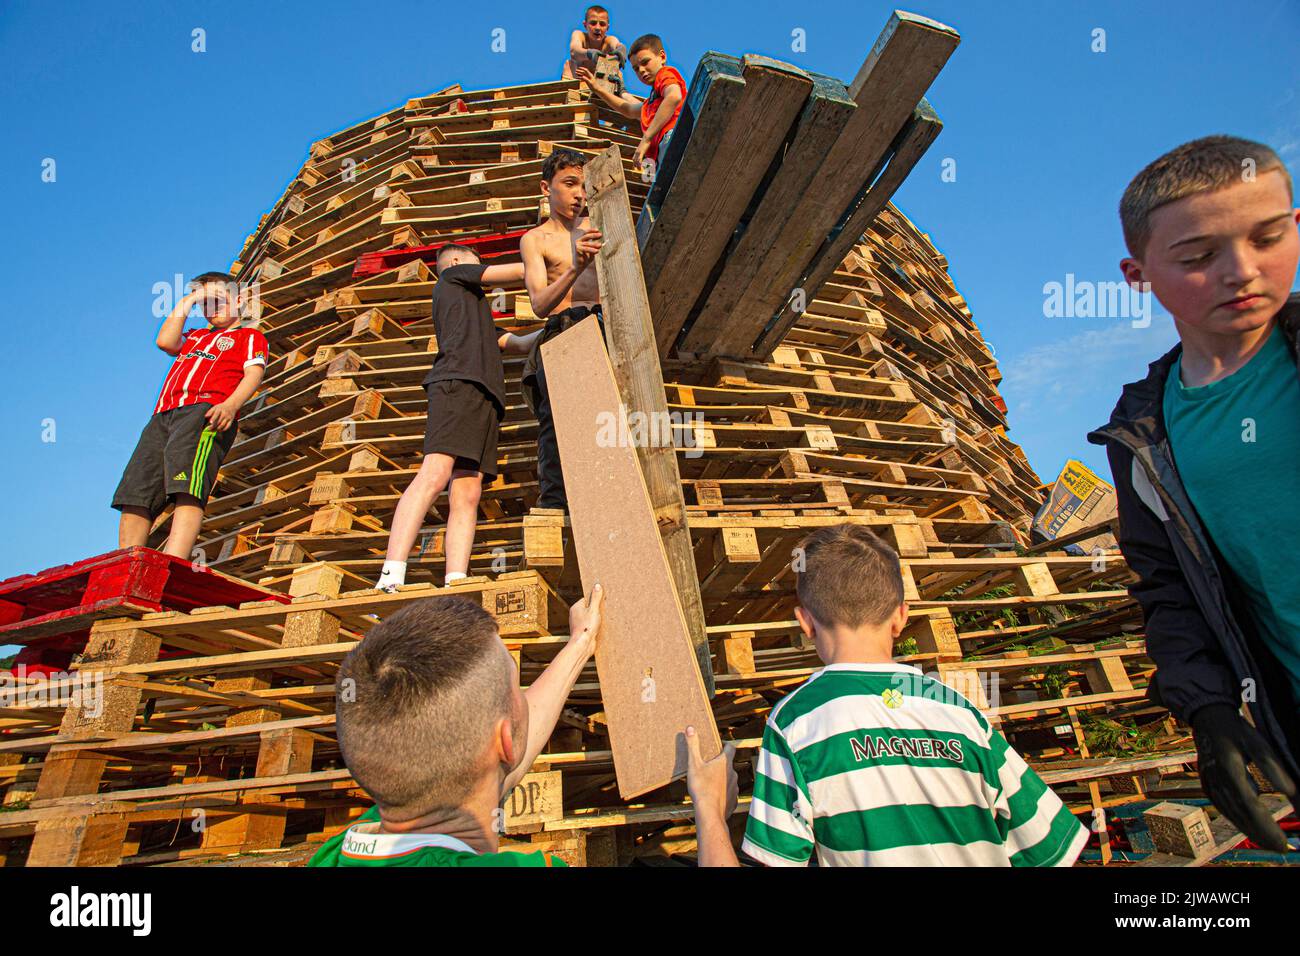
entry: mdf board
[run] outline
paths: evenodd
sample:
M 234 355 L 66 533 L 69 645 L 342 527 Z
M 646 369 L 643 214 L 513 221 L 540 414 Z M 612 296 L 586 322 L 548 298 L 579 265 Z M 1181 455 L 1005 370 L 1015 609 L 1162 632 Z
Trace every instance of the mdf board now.
M 603 626 L 596 646 L 596 660 L 620 795 L 626 799 L 663 786 L 687 771 L 684 729 L 692 724 L 700 735 L 705 758 L 716 755 L 722 748 L 635 449 L 628 437 L 632 434 L 597 323 L 589 318 L 546 343 L 542 348 L 568 495 L 571 529 L 585 594 L 599 581 L 605 591 Z

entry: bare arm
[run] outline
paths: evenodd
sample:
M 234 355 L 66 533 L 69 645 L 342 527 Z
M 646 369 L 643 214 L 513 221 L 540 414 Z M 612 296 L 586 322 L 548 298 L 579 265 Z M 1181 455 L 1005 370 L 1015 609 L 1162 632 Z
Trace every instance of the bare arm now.
M 570 637 L 565 646 L 525 692 L 529 710 L 528 739 L 523 757 L 504 781 L 501 791 L 503 798 L 530 769 L 550 737 L 563 707 L 576 680 L 593 652 L 600 625 L 600 613 L 603 596 L 602 588 L 597 583 L 590 598 L 576 603 L 570 611 Z
M 480 282 L 484 287 L 512 283 L 518 283 L 524 281 L 525 271 L 523 263 L 514 263 L 512 264 L 490 265 L 484 267 L 481 277 Z
M 505 332 L 498 339 L 498 345 L 505 354 L 528 354 L 534 342 L 544 331 L 544 327 L 523 335 Z
M 620 95 L 616 95 L 594 82 L 596 76 L 588 67 L 580 67 L 575 74 L 582 80 L 611 108 L 630 118 L 639 119 L 642 100 L 634 95 L 626 92 Z
M 183 297 L 173 308 L 163 322 L 156 337 L 156 346 L 173 357 L 178 354 L 184 339 L 183 330 L 184 324 L 191 309 L 203 296 L 203 289 L 195 289 Z
M 650 142 L 667 124 L 683 99 L 683 92 L 680 84 L 674 83 L 665 90 L 664 97 L 651 122 L 643 134 L 643 142 Z
M 585 36 L 584 32 L 579 30 L 572 30 L 569 50 L 571 58 L 577 58 L 585 55 L 586 51 Z
M 738 781 L 733 764 L 736 745 L 728 741 L 717 756 L 707 761 L 702 759 L 698 736 L 694 727 L 687 727 L 685 733 L 688 756 L 687 787 L 695 807 L 698 853 L 698 866 L 703 867 L 736 867 L 740 865 L 731 841 L 727 820 L 735 811 L 738 800 Z

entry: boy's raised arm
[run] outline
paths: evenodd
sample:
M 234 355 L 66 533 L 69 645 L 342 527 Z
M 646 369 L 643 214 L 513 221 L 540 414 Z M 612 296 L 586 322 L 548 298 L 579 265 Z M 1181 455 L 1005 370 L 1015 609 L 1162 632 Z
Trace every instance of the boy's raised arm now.
M 530 769 L 549 739 L 570 692 L 583 668 L 593 653 L 599 628 L 603 594 L 601 586 L 596 584 L 590 597 L 575 604 L 570 610 L 570 637 L 565 646 L 525 692 L 529 713 L 528 739 L 523 757 L 502 784 L 502 797 L 506 795 Z
M 639 118 L 642 100 L 638 97 L 626 92 L 621 95 L 616 95 L 595 82 L 595 75 L 590 68 L 583 66 L 576 69 L 576 76 L 585 83 L 608 105 L 613 109 L 630 118 Z
M 698 866 L 703 867 L 739 867 L 739 861 L 732 845 L 727 821 L 735 810 L 738 799 L 738 782 L 733 763 L 736 744 L 727 741 L 721 752 L 709 761 L 702 760 L 698 736 L 693 727 L 687 727 L 685 733 L 688 755 L 687 787 L 695 807 L 698 853 Z
M 172 356 L 179 353 L 184 337 L 183 330 L 184 324 L 192 307 L 202 298 L 204 291 L 201 287 L 189 292 L 174 306 L 160 327 L 156 340 L 157 347 Z
M 525 235 L 521 241 L 520 249 L 525 271 L 524 280 L 534 312 L 539 317 L 549 316 L 564 298 L 583 271 L 588 267 L 600 248 L 601 234 L 593 229 L 589 229 L 576 243 L 575 260 L 554 282 L 548 282 L 546 263 L 536 235 L 531 232 Z
M 514 283 L 523 282 L 525 275 L 525 269 L 523 263 L 512 263 L 514 264 L 491 265 L 485 266 L 481 275 L 480 283 L 484 286 L 493 286 L 508 283 Z

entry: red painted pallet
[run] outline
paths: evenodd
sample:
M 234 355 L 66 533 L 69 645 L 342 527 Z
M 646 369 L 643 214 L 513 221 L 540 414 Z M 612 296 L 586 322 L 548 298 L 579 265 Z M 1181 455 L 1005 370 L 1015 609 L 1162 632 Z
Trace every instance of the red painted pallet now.
M 375 251 L 361 254 L 358 258 L 352 275 L 353 279 L 369 277 L 418 259 L 430 264 L 436 260 L 437 252 L 446 242 L 428 245 Z M 520 239 L 528 230 L 521 230 L 456 240 L 456 244 L 473 248 L 483 261 L 518 253 Z
M 0 582 L 0 644 L 27 644 L 87 629 L 97 618 L 135 616 L 151 611 L 180 610 L 222 605 L 234 606 L 247 601 L 276 600 L 288 603 L 289 597 L 149 548 L 138 547 L 119 550 Z

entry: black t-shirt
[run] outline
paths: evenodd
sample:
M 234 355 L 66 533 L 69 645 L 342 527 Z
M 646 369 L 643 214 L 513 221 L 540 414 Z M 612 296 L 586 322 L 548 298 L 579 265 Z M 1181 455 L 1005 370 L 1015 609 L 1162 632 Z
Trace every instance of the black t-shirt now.
M 465 264 L 446 268 L 439 276 L 432 295 L 432 313 L 438 348 L 431 370 L 423 381 L 425 385 L 444 380 L 463 380 L 477 383 L 489 392 L 497 404 L 499 417 L 505 417 L 505 399 L 504 367 L 498 341 L 499 333 L 494 322 L 489 304 L 481 286 L 484 264 Z

